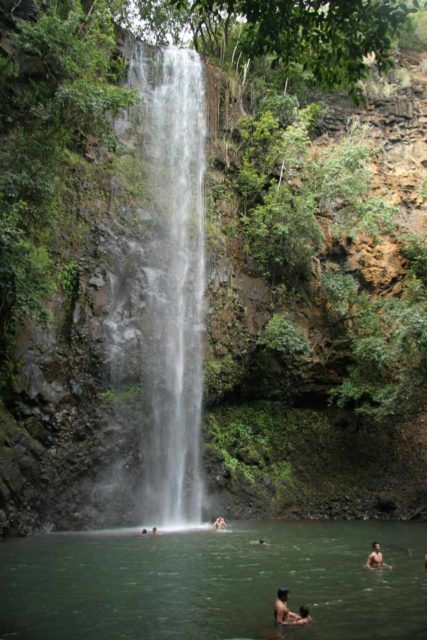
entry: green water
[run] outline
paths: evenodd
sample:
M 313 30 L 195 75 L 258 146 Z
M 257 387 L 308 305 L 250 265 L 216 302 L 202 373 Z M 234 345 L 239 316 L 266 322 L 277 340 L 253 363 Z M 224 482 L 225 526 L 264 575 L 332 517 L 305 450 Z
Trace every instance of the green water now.
M 0 543 L 0 638 L 16 640 L 160 640 L 165 639 L 204 640 L 271 637 L 273 608 L 277 587 L 284 586 L 291 590 L 289 601 L 291 610 L 298 610 L 300 604 L 309 605 L 315 620 L 311 626 L 289 630 L 285 636 L 291 640 L 370 640 L 374 639 L 423 640 L 427 638 L 427 574 L 422 560 L 427 550 L 426 525 L 367 522 L 319 522 L 277 523 L 235 523 L 230 532 L 220 533 L 209 531 L 164 534 L 156 538 L 143 538 L 130 531 L 93 534 L 58 534 Z M 393 565 L 392 571 L 369 571 L 363 567 L 373 539 L 382 543 L 385 561 Z M 250 543 L 261 536 L 271 544 L 267 547 Z

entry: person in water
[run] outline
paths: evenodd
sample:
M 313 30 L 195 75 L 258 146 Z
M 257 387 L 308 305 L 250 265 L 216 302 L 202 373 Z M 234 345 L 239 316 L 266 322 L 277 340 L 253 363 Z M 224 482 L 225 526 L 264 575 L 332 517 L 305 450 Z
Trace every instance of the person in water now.
M 310 613 L 308 608 L 304 606 L 300 606 L 300 619 L 295 621 L 294 624 L 306 624 L 311 623 L 313 619 Z
M 366 564 L 367 567 L 371 569 L 378 568 L 384 568 L 391 569 L 392 567 L 384 562 L 380 544 L 376 542 L 373 542 L 372 545 L 373 550 L 368 557 Z
M 152 532 L 151 532 L 153 536 L 158 536 L 159 534 L 157 530 L 157 527 L 153 527 L 152 530 Z
M 289 594 L 289 589 L 283 587 L 278 589 L 276 603 L 275 601 L 274 616 L 275 623 L 277 629 L 281 629 L 282 625 L 294 622 L 300 619 L 301 616 L 295 613 L 290 611 L 288 607 L 287 602 Z
M 218 516 L 215 521 L 214 526 L 215 530 L 224 530 L 226 527 L 227 526 L 225 521 L 223 517 L 222 516 Z
M 144 528 L 141 533 L 141 535 L 146 535 L 148 534 L 147 529 Z

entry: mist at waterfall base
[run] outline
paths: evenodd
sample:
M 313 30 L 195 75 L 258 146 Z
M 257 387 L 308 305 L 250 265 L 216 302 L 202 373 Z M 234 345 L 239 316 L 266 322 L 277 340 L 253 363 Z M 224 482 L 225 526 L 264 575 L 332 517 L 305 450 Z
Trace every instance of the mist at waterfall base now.
M 156 51 L 133 40 L 129 45 L 128 85 L 139 94 L 140 102 L 117 122 L 117 132 L 123 149 L 122 157 L 130 156 L 141 188 L 136 205 L 121 199 L 119 186 L 113 198 L 119 203 L 114 233 L 110 235 L 108 281 L 111 303 L 104 325 L 104 339 L 110 391 L 107 415 L 113 437 L 117 438 L 117 455 L 94 488 L 94 506 L 105 515 L 102 525 L 141 524 L 172 528 L 200 525 L 202 518 L 203 484 L 200 463 L 200 432 L 203 376 L 202 367 L 204 282 L 204 223 L 205 123 L 203 66 L 197 53 L 172 47 Z

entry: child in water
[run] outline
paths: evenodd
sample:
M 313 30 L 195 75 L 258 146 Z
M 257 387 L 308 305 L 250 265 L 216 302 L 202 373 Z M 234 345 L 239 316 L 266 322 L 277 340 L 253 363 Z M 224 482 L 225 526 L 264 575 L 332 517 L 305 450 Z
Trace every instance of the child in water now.
M 296 624 L 306 624 L 311 623 L 313 619 L 309 612 L 308 608 L 304 606 L 300 606 L 300 616 L 301 616 L 299 620 L 294 623 Z
M 298 625 L 307 624 L 313 621 L 313 620 L 312 616 L 311 616 L 308 608 L 304 606 L 300 606 L 300 610 L 299 617 L 290 620 L 285 622 L 284 624 L 287 625 Z

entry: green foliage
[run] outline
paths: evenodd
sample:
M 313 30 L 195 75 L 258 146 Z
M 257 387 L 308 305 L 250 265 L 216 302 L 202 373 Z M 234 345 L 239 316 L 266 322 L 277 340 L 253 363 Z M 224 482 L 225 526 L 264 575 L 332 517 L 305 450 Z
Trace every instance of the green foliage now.
M 78 264 L 73 260 L 61 265 L 57 278 L 66 298 L 68 306 L 71 308 L 77 294 L 79 271 Z
M 6 327 L 7 319 L 19 321 L 29 316 L 45 324 L 50 318 L 50 313 L 45 307 L 43 303 L 46 298 L 54 292 L 54 284 L 51 260 L 45 248 L 35 246 L 25 238 L 23 233 L 19 228 L 19 214 L 16 216 L 17 207 L 10 209 L 9 214 L 0 219 L 0 253 L 1 257 L 0 276 L 0 293 L 2 300 L 2 319 Z
M 99 393 L 98 397 L 102 404 L 106 406 L 109 406 L 117 404 L 123 406 L 127 405 L 130 402 L 139 402 L 142 394 L 142 387 L 138 384 L 130 384 L 117 387 L 111 387 Z
M 20 202 L 8 207 L 4 206 L 0 220 L 0 295 L 2 299 L 1 312 L 2 330 L 8 329 L 10 322 L 21 320 L 27 316 L 44 323 L 50 319 L 50 313 L 45 308 L 43 303 L 46 297 L 54 292 L 54 284 L 51 260 L 45 248 L 36 246 L 26 239 L 22 226 L 22 217 L 27 208 L 25 203 Z
M 421 52 L 427 51 L 427 8 L 421 8 L 418 6 L 416 11 L 411 15 L 404 29 L 398 39 L 398 46 L 403 49 L 415 50 Z
M 57 0 L 48 4 L 48 8 L 39 12 L 36 21 L 30 21 L 19 19 L 16 22 L 18 30 L 14 42 L 23 52 L 40 60 L 48 73 L 53 75 L 56 80 L 78 79 L 84 76 L 94 79 L 109 73 L 111 65 L 110 57 L 115 47 L 114 24 L 111 18 L 108 3 L 104 0 L 99 0 L 90 7 L 90 14 L 85 11 L 85 4 L 76 0 L 70 0 L 66 11 L 61 0 Z
M 156 46 L 165 46 L 170 43 L 177 45 L 182 43 L 183 38 L 187 31 L 190 19 L 188 2 L 182 2 L 181 9 L 177 9 L 167 0 L 136 0 L 133 2 L 126 2 L 120 8 L 120 22 L 125 25 L 126 29 L 145 41 Z
M 110 146 L 114 146 L 115 138 L 111 126 L 110 120 L 106 118 L 106 113 L 114 117 L 118 115 L 121 110 L 130 106 L 136 101 L 132 92 L 124 92 L 122 88 L 108 84 L 104 81 L 90 82 L 84 78 L 72 82 L 64 81 L 57 91 L 54 100 L 54 105 L 61 117 L 62 125 L 80 135 L 89 133 Z
M 93 183 L 94 168 L 88 160 L 88 147 L 107 143 L 110 147 L 114 146 L 111 116 L 135 101 L 133 94 L 111 84 L 123 68 L 116 51 L 114 26 L 108 4 L 102 0 L 89 6 L 80 0 L 56 1 L 38 7 L 36 19 L 31 21 L 16 19 L 12 53 L 0 60 L 0 105 L 3 117 L 0 126 L 0 298 L 0 345 L 3 380 L 13 374 L 8 358 L 17 325 L 29 317 L 44 324 L 50 319 L 48 300 L 59 283 L 67 297 L 67 308 L 72 306 L 76 292 L 76 268 L 69 254 L 85 241 L 88 226 L 80 213 L 81 192 Z
M 310 280 L 312 259 L 322 243 L 323 237 L 316 215 L 333 215 L 335 220 L 335 233 L 339 235 L 344 232 L 353 237 L 362 231 L 375 238 L 385 232 L 394 231 L 397 209 L 383 200 L 369 196 L 371 175 L 367 167 L 371 152 L 366 142 L 369 132 L 356 122 L 350 127 L 349 134 L 338 145 L 322 151 L 322 155 L 315 155 L 310 145 L 309 130 L 315 128 L 324 108 L 316 103 L 298 111 L 296 101 L 283 103 L 284 96 L 271 95 L 265 99 L 258 118 L 244 118 L 239 126 L 243 156 L 237 179 L 237 185 L 245 200 L 245 214 L 242 219 L 248 253 L 256 259 L 263 273 L 274 285 L 285 283 L 288 287 L 297 289 Z M 266 108 L 283 104 L 292 105 L 292 123 L 282 128 L 279 118 Z
M 87 145 L 114 144 L 111 116 L 136 101 L 132 93 L 111 83 L 122 69 L 115 42 L 115 27 L 107 0 L 100 0 L 90 5 L 80 0 L 56 1 L 37 6 L 37 17 L 33 20 L 16 19 L 12 53 L 0 62 L 0 102 L 4 117 L 0 126 L 1 145 L 0 164 L 0 250 L 1 254 L 0 291 L 3 295 L 3 303 L 0 309 L 0 338 L 4 342 L 4 332 L 12 333 L 17 322 L 29 315 L 37 320 L 45 321 L 49 314 L 45 309 L 46 300 L 54 289 L 53 262 L 57 260 L 57 253 L 64 227 L 68 227 L 68 239 L 73 240 L 81 231 L 82 221 L 75 218 L 77 211 L 76 174 L 85 173 Z M 73 287 L 74 267 L 71 261 L 59 270 L 58 280 L 65 289 Z
M 321 121 L 321 120 L 325 113 L 325 106 L 321 104 L 315 102 L 308 104 L 305 108 L 300 111 L 299 115 L 301 122 L 303 126 L 308 132 L 312 132 L 317 128 Z
M 306 359 L 310 352 L 310 346 L 306 338 L 299 327 L 287 316 L 275 314 L 269 321 L 265 328 L 263 333 L 258 342 L 267 349 L 271 350 L 280 354 L 284 360 L 291 364 L 297 364 Z
M 323 214 L 335 209 L 335 233 L 339 235 L 344 232 L 353 237 L 363 231 L 375 239 L 395 229 L 395 219 L 398 212 L 397 208 L 391 205 L 380 198 L 370 196 L 369 192 L 371 185 L 371 174 L 368 168 L 368 162 L 372 153 L 367 143 L 369 130 L 359 125 L 357 121 L 351 125 L 348 135 L 340 144 L 325 151 L 321 157 L 313 158 L 309 163 L 310 182 L 316 194 L 319 214 Z
M 328 314 L 332 320 L 339 320 L 345 318 L 355 302 L 358 291 L 358 284 L 352 275 L 345 275 L 338 271 L 330 269 L 322 274 L 322 282 L 323 292 L 327 306 Z
M 341 487 L 346 477 L 353 484 L 356 476 L 360 479 L 361 469 L 371 469 L 374 474 L 388 464 L 387 453 L 387 433 L 378 429 L 361 429 L 357 433 L 335 425 L 331 419 L 336 419 L 337 409 L 331 412 L 302 409 L 288 409 L 280 402 L 263 401 L 240 405 L 221 405 L 206 415 L 206 433 L 207 449 L 215 452 L 216 459 L 222 458 L 230 473 L 232 483 L 244 480 L 250 485 L 255 486 L 259 495 L 277 501 L 288 498 L 294 488 L 300 501 L 302 479 L 310 478 L 317 491 L 319 484 L 330 481 L 334 474 L 338 476 Z M 328 470 L 327 478 L 322 471 L 326 466 Z
M 314 194 L 303 188 L 293 190 L 290 186 L 283 184 L 279 187 L 271 187 L 263 202 L 242 218 L 245 233 L 248 240 L 247 248 L 250 254 L 256 259 L 264 274 L 270 279 L 273 284 L 284 282 L 292 287 L 297 286 L 299 282 L 309 281 L 311 270 L 311 259 L 314 255 L 322 239 L 322 233 L 315 219 L 315 205 Z
M 355 203 L 362 201 L 367 194 L 369 189 L 371 176 L 366 165 L 370 155 L 370 150 L 366 143 L 367 131 L 356 126 L 351 128 L 348 136 L 338 145 L 330 148 L 312 161 L 310 168 L 317 195 L 320 213 L 325 213 L 335 202 L 340 201 L 341 215 L 352 216 Z
M 427 287 L 427 241 L 425 238 L 411 237 L 407 237 L 404 241 L 402 248 L 402 253 L 410 262 L 410 269 L 413 274 L 422 281 L 425 287 Z
M 270 109 L 262 112 L 258 119 L 247 117 L 240 120 L 238 124 L 240 133 L 243 140 L 249 144 L 247 152 L 249 156 L 255 149 L 263 148 L 267 149 L 270 147 L 272 140 L 277 139 L 277 133 L 280 127 L 280 123 L 278 118 L 274 116 Z
M 234 360 L 231 355 L 227 355 L 222 358 L 210 358 L 206 361 L 204 371 L 205 387 L 207 390 L 208 401 L 217 401 L 222 398 L 228 393 L 234 390 L 241 379 L 243 374 L 243 370 L 242 365 Z
M 355 229 L 356 232 L 363 230 L 375 240 L 381 237 L 386 233 L 391 234 L 396 228 L 396 217 L 398 212 L 398 208 L 386 202 L 380 198 L 369 197 L 362 202 L 357 204 L 355 208 L 357 216 L 357 221 Z
M 367 4 L 364 0 L 331 3 L 326 0 L 308 0 L 302 3 L 291 0 L 267 0 L 261 3 L 254 0 L 196 0 L 192 5 L 193 15 L 201 16 L 198 34 L 212 30 L 211 19 L 216 21 L 212 32 L 219 40 L 225 30 L 224 24 L 236 15 L 242 15 L 245 19 L 241 32 L 242 49 L 252 58 L 270 53 L 289 67 L 298 63 L 310 71 L 323 86 L 331 87 L 346 86 L 357 96 L 356 82 L 366 73 L 365 56 L 374 51 L 381 71 L 391 66 L 390 53 L 393 35 L 400 32 L 405 24 L 409 10 L 406 2 L 395 0 L 373 0 Z M 180 7 L 188 7 L 187 0 L 172 0 L 171 4 Z
M 332 393 L 332 397 L 340 407 L 352 406 L 358 414 L 364 415 L 379 423 L 384 423 L 398 420 L 418 410 L 425 391 L 427 376 L 427 305 L 426 298 L 417 302 L 401 299 L 370 299 L 364 294 L 360 294 L 350 333 L 353 362 L 343 383 Z
M 278 419 L 283 419 L 283 412 L 280 405 L 275 405 L 267 403 L 260 403 L 256 405 L 231 406 L 222 408 L 208 414 L 208 446 L 222 455 L 225 464 L 233 477 L 243 476 L 249 483 L 253 485 L 260 481 L 262 477 L 268 476 L 273 482 L 274 492 L 293 482 L 291 463 L 285 459 L 286 453 L 286 441 L 280 444 L 282 427 Z
M 265 97 L 260 101 L 259 112 L 262 114 L 269 111 L 279 122 L 281 126 L 286 126 L 295 122 L 299 116 L 299 103 L 298 99 L 295 95 L 271 93 Z
M 237 183 L 240 193 L 244 196 L 245 200 L 250 203 L 255 200 L 262 190 L 265 184 L 265 176 L 261 174 L 256 170 L 248 159 L 244 159 L 241 168 L 240 166 Z

